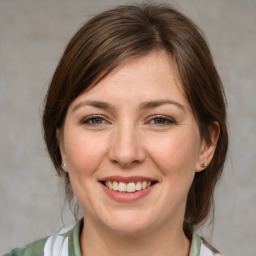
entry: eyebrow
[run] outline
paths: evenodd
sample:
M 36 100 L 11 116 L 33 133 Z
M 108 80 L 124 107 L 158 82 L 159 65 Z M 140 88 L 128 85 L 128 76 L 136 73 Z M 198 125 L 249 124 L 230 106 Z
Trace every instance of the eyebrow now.
M 171 100 L 167 99 L 169 100 L 159 100 L 149 101 L 145 102 L 140 105 L 140 109 L 149 109 L 154 108 L 167 104 L 171 104 L 176 106 L 183 111 L 186 112 L 185 109 L 185 107 L 181 104 L 175 101 Z
M 73 112 L 75 111 L 81 107 L 86 106 L 90 106 L 101 109 L 108 110 L 113 109 L 113 106 L 112 105 L 105 102 L 99 101 L 91 101 L 87 100 L 89 101 L 83 101 L 74 106 L 72 110 L 70 111 Z
M 177 106 L 180 109 L 185 112 L 185 107 L 181 104 L 177 102 L 172 100 L 167 99 L 165 100 L 159 100 L 147 101 L 140 104 L 139 108 L 143 110 L 155 108 L 164 105 L 169 104 Z M 86 100 L 88 101 L 83 101 L 74 106 L 71 112 L 73 112 L 80 108 L 80 107 L 87 106 L 91 106 L 97 108 L 106 110 L 110 110 L 114 109 L 113 105 L 110 104 L 102 101 L 94 101 Z

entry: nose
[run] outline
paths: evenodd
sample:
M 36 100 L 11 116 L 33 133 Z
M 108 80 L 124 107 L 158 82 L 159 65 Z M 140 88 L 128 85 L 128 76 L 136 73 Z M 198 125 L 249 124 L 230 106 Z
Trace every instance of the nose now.
M 118 127 L 114 132 L 111 143 L 111 147 L 109 151 L 109 155 L 110 161 L 114 163 L 119 165 L 120 167 L 128 169 L 140 164 L 144 161 L 146 156 L 145 151 L 143 147 L 142 139 L 138 131 L 133 126 L 127 125 L 123 125 L 123 127 Z

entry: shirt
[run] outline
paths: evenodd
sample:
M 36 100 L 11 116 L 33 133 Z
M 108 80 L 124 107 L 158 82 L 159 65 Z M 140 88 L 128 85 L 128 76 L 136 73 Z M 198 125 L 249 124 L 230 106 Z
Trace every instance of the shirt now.
M 80 235 L 83 224 L 83 219 L 82 219 L 71 229 L 67 227 L 63 228 L 54 234 L 49 237 L 36 241 L 30 244 L 25 248 L 20 248 L 14 249 L 10 252 L 1 256 L 81 256 L 80 243 Z M 190 251 L 189 256 L 223 256 L 210 246 L 201 238 L 197 234 L 194 230 L 192 238 Z

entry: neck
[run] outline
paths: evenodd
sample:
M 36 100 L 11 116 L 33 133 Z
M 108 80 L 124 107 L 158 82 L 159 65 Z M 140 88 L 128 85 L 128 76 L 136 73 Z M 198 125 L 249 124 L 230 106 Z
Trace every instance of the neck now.
M 186 237 L 183 231 L 182 227 L 174 224 L 171 228 L 166 224 L 162 227 L 155 230 L 146 231 L 134 234 L 121 234 L 107 228 L 103 228 L 96 223 L 94 223 L 91 221 L 84 221 L 84 226 L 81 235 L 80 240 L 82 256 L 111 256 L 116 255 L 129 256 L 127 255 L 146 256 L 150 255 L 153 256 L 189 256 L 190 242 Z

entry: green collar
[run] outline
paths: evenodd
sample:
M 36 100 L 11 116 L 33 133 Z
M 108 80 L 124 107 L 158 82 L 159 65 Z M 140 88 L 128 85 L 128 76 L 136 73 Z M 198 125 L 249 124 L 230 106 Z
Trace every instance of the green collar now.
M 193 232 L 191 246 L 189 256 L 199 256 L 200 252 L 201 244 L 201 240 L 200 238 L 194 230 Z
M 81 219 L 75 226 L 71 231 L 70 235 L 69 236 L 68 253 L 68 255 L 73 256 L 81 256 L 80 243 L 80 235 L 83 225 L 83 219 Z

